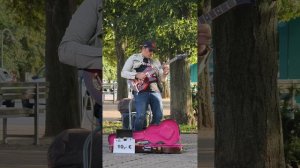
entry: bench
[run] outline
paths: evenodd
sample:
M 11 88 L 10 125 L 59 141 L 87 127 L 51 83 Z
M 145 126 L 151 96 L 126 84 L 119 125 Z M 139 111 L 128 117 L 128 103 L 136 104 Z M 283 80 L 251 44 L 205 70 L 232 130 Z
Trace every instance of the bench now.
M 33 101 L 33 107 L 31 108 L 25 107 L 21 104 L 17 104 L 13 107 L 5 107 L 1 106 L 0 111 L 0 116 L 3 120 L 3 143 L 7 143 L 7 139 L 10 137 L 29 137 L 34 139 L 34 144 L 37 145 L 39 144 L 39 134 L 38 130 L 39 120 L 39 113 L 44 112 L 45 108 L 40 107 L 46 104 L 41 101 L 46 99 L 48 94 L 48 82 L 14 82 L 12 83 L 0 83 L 0 100 L 12 100 L 16 101 L 21 100 L 28 100 Z M 7 118 L 18 118 L 20 117 L 33 117 L 34 121 L 34 128 L 33 135 L 8 134 L 7 129 Z

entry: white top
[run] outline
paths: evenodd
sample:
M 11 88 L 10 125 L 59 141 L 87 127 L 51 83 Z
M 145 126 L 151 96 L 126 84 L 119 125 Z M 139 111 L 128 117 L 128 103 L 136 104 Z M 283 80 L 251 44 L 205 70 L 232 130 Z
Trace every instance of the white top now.
M 121 72 L 121 76 L 124 78 L 129 79 L 135 79 L 135 76 L 137 73 L 135 69 L 141 66 L 144 58 L 142 54 L 140 53 L 138 54 L 134 54 L 129 57 L 126 61 Z M 164 81 L 166 77 L 167 76 L 163 75 L 163 71 L 161 65 L 161 63 L 157 60 L 150 59 L 150 62 L 152 66 L 158 70 L 161 82 L 162 81 Z

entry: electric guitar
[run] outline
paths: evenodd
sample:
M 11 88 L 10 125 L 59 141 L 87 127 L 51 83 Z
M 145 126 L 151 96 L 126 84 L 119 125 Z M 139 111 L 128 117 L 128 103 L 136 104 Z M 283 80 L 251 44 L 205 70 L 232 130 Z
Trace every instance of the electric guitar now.
M 151 83 L 158 80 L 156 76 L 155 77 L 155 73 L 159 71 L 159 69 L 163 66 L 157 67 L 149 66 L 142 72 L 146 74 L 146 78 L 142 80 L 140 79 L 129 79 L 128 82 L 129 85 L 133 91 L 138 92 L 145 90 L 150 84 Z M 181 54 L 177 55 L 166 63 L 164 63 L 168 65 L 177 60 L 185 59 L 188 55 L 188 54 L 184 53 L 186 54 Z M 141 62 L 140 64 L 142 65 L 143 63 Z

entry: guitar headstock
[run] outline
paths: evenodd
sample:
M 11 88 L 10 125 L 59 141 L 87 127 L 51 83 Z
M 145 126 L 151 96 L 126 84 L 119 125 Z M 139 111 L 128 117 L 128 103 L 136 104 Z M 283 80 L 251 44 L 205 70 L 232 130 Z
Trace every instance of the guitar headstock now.
M 185 53 L 181 54 L 175 55 L 176 59 L 181 60 L 179 59 L 184 59 L 190 55 L 191 54 Z
M 237 5 L 248 4 L 255 4 L 256 0 L 235 0 L 237 4 Z
M 166 64 L 169 64 L 177 60 L 179 60 L 184 59 L 190 55 L 189 53 L 185 53 L 181 54 L 175 55 L 175 57 L 168 61 Z

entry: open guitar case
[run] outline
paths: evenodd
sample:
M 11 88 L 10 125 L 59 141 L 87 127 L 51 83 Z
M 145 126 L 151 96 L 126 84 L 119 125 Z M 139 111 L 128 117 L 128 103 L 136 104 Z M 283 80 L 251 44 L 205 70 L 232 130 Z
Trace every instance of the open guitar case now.
M 173 154 L 177 154 L 181 153 L 183 149 L 183 145 L 181 144 L 180 131 L 178 124 L 174 120 L 170 119 L 168 119 L 163 121 L 158 125 L 151 125 L 144 130 L 140 131 L 136 131 L 128 130 L 126 131 L 132 131 L 132 138 L 135 139 L 135 153 L 158 153 Z M 117 133 L 113 133 L 108 136 L 109 149 L 112 153 L 113 150 L 114 144 L 114 139 L 118 137 Z

